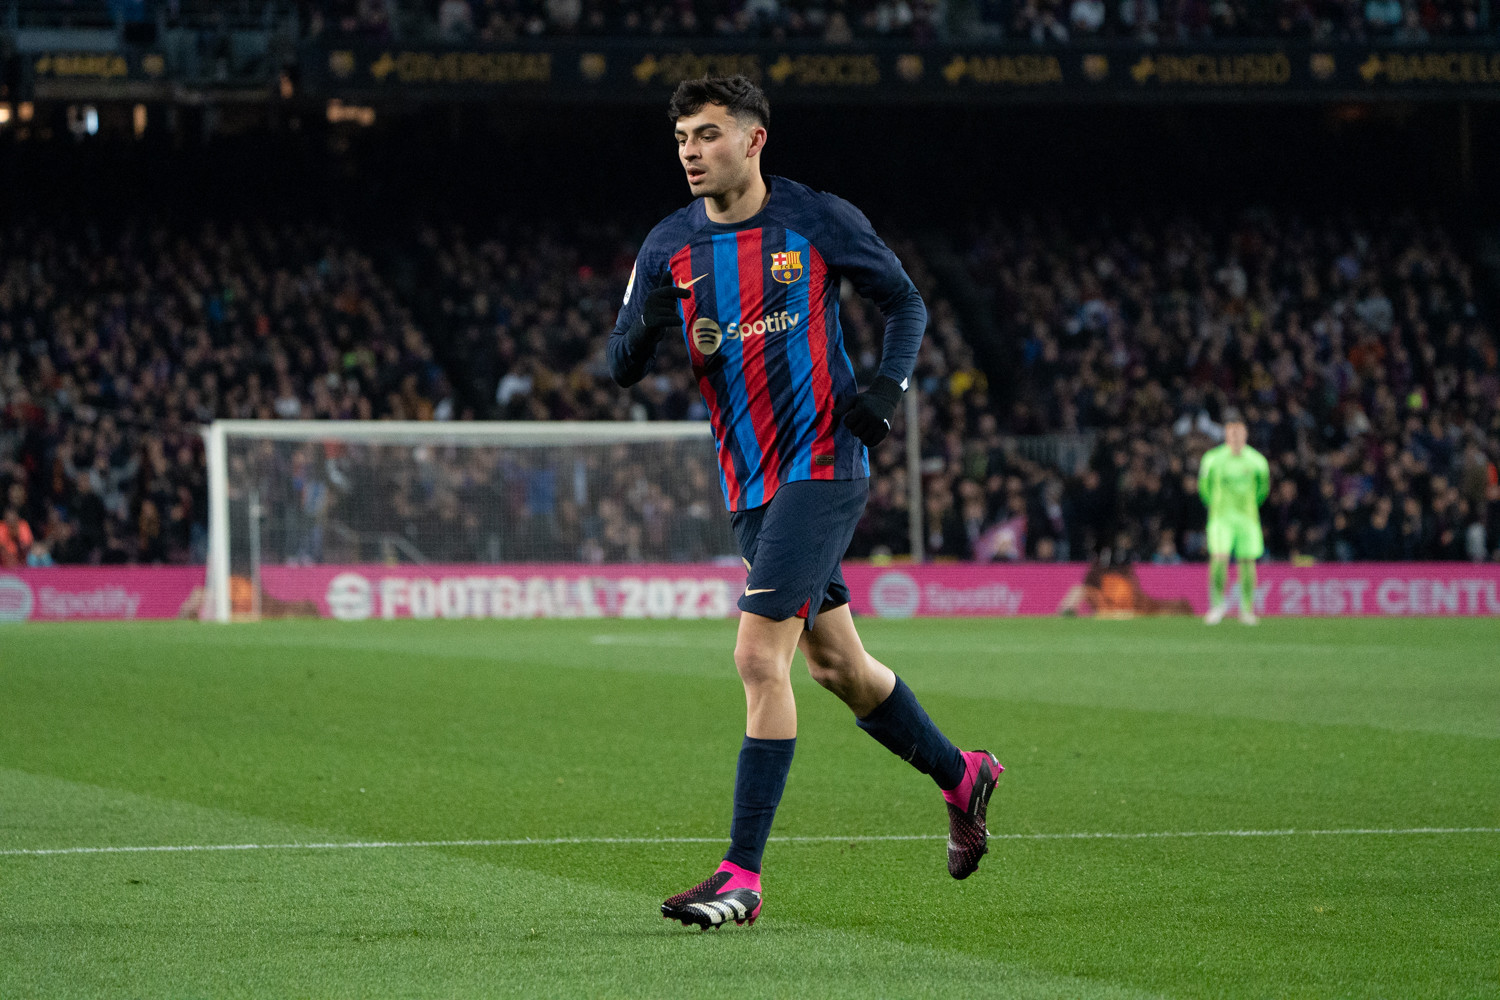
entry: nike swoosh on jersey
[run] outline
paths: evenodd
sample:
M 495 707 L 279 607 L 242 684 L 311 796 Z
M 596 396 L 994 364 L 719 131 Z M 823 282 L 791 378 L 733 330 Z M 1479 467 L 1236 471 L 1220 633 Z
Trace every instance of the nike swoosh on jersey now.
M 749 589 L 747 588 L 744 593 L 745 596 L 750 596 L 761 593 L 774 592 L 776 588 L 771 588 Z
M 677 282 L 677 287 L 684 289 L 690 288 L 708 275 L 706 273 L 693 278 L 688 281 L 681 281 Z

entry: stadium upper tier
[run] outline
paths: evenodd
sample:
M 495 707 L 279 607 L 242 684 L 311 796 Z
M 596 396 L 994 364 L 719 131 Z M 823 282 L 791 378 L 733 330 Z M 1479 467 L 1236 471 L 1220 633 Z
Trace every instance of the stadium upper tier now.
M 916 0 L 711 0 L 636 3 L 613 0 L 245 0 L 223 3 L 204 0 L 20 0 L 5 7 L 11 27 L 122 27 L 223 31 L 262 27 L 309 37 L 338 36 L 401 42 L 504 43 L 538 37 L 631 38 L 753 38 L 817 41 L 832 45 L 887 39 L 914 42 L 1017 40 L 1047 46 L 1096 39 L 1121 39 L 1149 45 L 1221 39 L 1306 38 L 1324 42 L 1359 42 L 1382 39 L 1417 43 L 1437 38 L 1493 34 L 1490 5 L 1482 0 L 987 0 L 969 4 Z
M 1198 457 L 1220 437 L 1216 417 L 1231 403 L 1246 410 L 1253 444 L 1271 459 L 1273 494 L 1262 514 L 1271 558 L 1339 559 L 1500 558 L 1500 361 L 1470 255 L 1439 222 L 1406 214 L 1309 222 L 1289 213 L 1130 220 L 1036 216 L 984 225 L 962 241 L 940 281 L 912 240 L 890 239 L 929 303 L 932 320 L 913 381 L 920 395 L 925 548 L 934 557 L 1171 560 L 1202 557 L 1204 514 L 1193 485 Z M 457 226 L 427 225 L 377 252 L 325 225 L 136 225 L 110 230 L 50 220 L 0 230 L 0 506 L 28 524 L 34 562 L 201 562 L 206 514 L 200 424 L 215 417 L 409 419 L 679 419 L 705 416 L 681 344 L 667 344 L 656 375 L 626 393 L 610 381 L 602 352 L 636 249 L 625 232 L 560 226 L 473 234 Z M 876 482 L 850 555 L 908 552 L 903 425 L 872 456 Z M 857 376 L 867 381 L 879 362 L 879 313 L 846 289 L 842 327 Z M 0 562 L 27 559 L 20 529 L 0 526 Z M 429 558 L 466 558 L 434 539 Z

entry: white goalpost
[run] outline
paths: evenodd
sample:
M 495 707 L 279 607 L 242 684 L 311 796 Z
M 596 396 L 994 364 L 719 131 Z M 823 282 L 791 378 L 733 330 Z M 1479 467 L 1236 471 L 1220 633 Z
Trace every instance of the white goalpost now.
M 359 564 L 690 563 L 738 558 L 723 503 L 713 438 L 707 422 L 454 422 L 217 420 L 205 429 L 209 496 L 209 545 L 204 618 L 222 622 L 260 615 L 262 566 Z

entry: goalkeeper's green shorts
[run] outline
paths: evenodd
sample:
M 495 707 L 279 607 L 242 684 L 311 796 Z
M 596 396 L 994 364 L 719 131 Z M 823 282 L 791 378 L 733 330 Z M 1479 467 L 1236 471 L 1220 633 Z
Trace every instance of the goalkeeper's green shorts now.
M 1237 560 L 1252 560 L 1260 558 L 1264 553 L 1263 533 L 1258 520 L 1237 516 L 1210 516 L 1207 525 L 1207 545 L 1210 556 L 1228 556 L 1232 554 Z

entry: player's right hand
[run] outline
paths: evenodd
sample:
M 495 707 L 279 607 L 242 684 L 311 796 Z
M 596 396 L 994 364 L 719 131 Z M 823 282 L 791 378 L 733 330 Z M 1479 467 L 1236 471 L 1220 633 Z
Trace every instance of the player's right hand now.
M 678 302 L 693 295 L 692 290 L 669 283 L 650 290 L 646 295 L 641 315 L 628 331 L 628 339 L 632 349 L 653 349 L 670 332 L 682 333 L 683 321 L 678 308 Z

